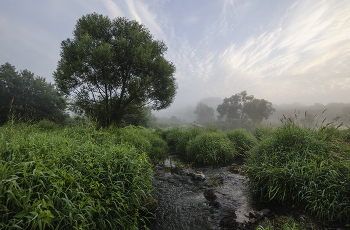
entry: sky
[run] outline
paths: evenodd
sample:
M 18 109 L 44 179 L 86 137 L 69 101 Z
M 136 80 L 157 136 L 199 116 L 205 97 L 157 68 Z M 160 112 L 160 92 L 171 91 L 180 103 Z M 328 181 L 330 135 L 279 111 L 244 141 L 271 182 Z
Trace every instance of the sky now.
M 149 29 L 155 40 L 163 40 L 168 48 L 165 58 L 176 65 L 175 79 L 179 87 L 172 108 L 196 104 L 203 98 L 214 97 L 226 98 L 245 90 L 259 99 L 265 99 L 275 104 L 288 104 L 296 102 L 310 106 L 315 103 L 350 102 L 350 0 L 344 0 L 178 0 L 31 0 L 1 0 L 0 15 L 0 65 L 8 62 L 16 67 L 17 71 L 27 69 L 53 83 L 52 75 L 60 58 L 60 45 L 62 41 L 73 37 L 72 33 L 78 19 L 84 15 L 95 12 L 112 18 L 125 17 L 130 20 L 136 20 Z

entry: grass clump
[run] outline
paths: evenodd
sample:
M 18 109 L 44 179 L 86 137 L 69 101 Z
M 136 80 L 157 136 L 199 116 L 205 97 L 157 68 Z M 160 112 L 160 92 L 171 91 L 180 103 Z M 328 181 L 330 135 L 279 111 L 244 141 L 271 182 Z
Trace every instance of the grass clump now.
M 235 146 L 235 148 L 238 154 L 242 156 L 246 155 L 250 150 L 253 147 L 258 143 L 257 139 L 248 131 L 244 129 L 234 129 L 236 130 L 226 132 L 226 136 L 227 136 L 229 140 L 233 142 Z
M 192 140 L 202 133 L 203 133 L 203 131 L 199 129 L 189 129 L 187 130 L 183 130 L 182 134 L 178 140 L 176 147 L 176 154 L 185 155 L 186 155 L 186 149 L 189 141 Z
M 260 141 L 267 137 L 271 136 L 272 135 L 274 131 L 273 127 L 262 125 L 257 127 L 253 130 L 253 135 Z
M 320 219 L 333 220 L 350 220 L 350 152 L 347 144 L 339 140 L 335 139 L 336 136 L 329 135 L 329 132 L 325 129 L 314 130 L 303 128 L 293 123 L 289 123 L 277 128 L 273 134 L 268 138 L 263 139 L 256 147 L 252 149 L 248 159 L 246 167 L 249 178 L 255 191 L 261 194 L 262 199 L 263 198 L 280 202 L 291 202 L 304 205 L 306 209 Z
M 45 119 L 40 121 L 36 124 L 37 126 L 37 127 L 43 130 L 54 130 L 59 128 L 59 125 L 51 121 Z
M 226 162 L 233 159 L 235 156 L 235 149 L 233 143 L 229 140 L 225 134 L 213 132 L 214 133 L 206 132 L 199 135 L 195 138 L 189 141 L 186 150 L 186 156 L 190 161 L 207 164 L 212 163 L 219 163 Z
M 164 140 L 165 140 L 169 148 L 169 152 L 172 154 L 176 154 L 176 146 L 178 145 L 181 138 L 184 132 L 185 131 L 178 128 L 171 128 L 169 129 L 164 130 L 162 135 Z
M 127 127 L 115 130 L 117 131 L 112 130 L 112 135 L 114 135 L 115 141 L 117 143 L 128 143 L 136 148 L 140 151 L 147 153 L 147 154 L 151 160 L 158 161 L 165 158 L 168 155 L 169 149 L 166 142 L 160 138 L 154 130 L 144 128 L 144 127 L 127 126 Z
M 69 128 L 47 132 L 38 129 L 31 125 L 25 124 L 14 125 L 8 124 L 0 128 L 0 229 L 138 229 L 139 224 L 147 220 L 140 214 L 146 211 L 140 204 L 143 198 L 149 195 L 151 190 L 152 170 L 146 154 L 127 144 L 116 144 L 106 139 L 102 146 L 97 139 L 102 136 L 103 130 L 95 130 L 93 126 Z

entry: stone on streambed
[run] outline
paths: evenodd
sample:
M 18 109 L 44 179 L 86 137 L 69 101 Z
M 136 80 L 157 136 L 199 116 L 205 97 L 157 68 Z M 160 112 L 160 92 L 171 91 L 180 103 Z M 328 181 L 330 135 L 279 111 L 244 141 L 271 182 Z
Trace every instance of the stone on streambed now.
M 195 173 L 190 173 L 190 175 L 192 179 L 192 180 L 197 181 L 204 181 L 206 178 L 204 174 L 201 172 L 199 171 Z
M 231 211 L 230 213 L 225 216 L 220 220 L 219 225 L 222 229 L 238 229 L 238 224 L 236 220 L 236 216 L 237 218 L 235 211 Z
M 259 219 L 261 219 L 268 215 L 270 212 L 270 210 L 268 209 L 264 209 L 260 211 L 250 211 L 249 213 L 249 217 Z
M 212 201 L 216 199 L 217 197 L 213 189 L 205 189 L 204 193 L 204 197 L 209 201 Z

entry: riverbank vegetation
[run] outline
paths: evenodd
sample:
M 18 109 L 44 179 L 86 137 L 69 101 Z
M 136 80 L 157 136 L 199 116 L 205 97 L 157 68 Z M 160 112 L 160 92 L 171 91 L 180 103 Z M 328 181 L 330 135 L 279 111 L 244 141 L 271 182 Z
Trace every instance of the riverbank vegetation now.
M 270 136 L 264 139 L 250 151 L 246 165 L 247 173 L 254 189 L 265 200 L 281 202 L 291 205 L 300 206 L 304 206 L 307 211 L 320 219 L 332 221 L 349 221 L 350 213 L 350 129 L 342 130 L 337 129 L 333 126 L 324 126 L 319 129 L 309 129 L 301 127 L 293 123 L 286 122 L 283 126 L 276 128 Z
M 350 211 L 350 129 L 338 129 L 333 126 L 325 126 L 319 129 L 311 129 L 286 121 L 282 126 L 275 128 L 263 126 L 256 127 L 252 133 L 244 129 L 238 129 L 231 131 L 224 131 L 212 126 L 204 128 L 189 126 L 161 129 L 153 129 L 133 126 L 100 128 L 91 122 L 70 127 L 62 127 L 50 121 L 44 120 L 34 124 L 9 122 L 0 129 L 0 229 L 16 228 L 21 229 L 50 229 L 59 227 L 61 229 L 95 229 L 136 229 L 148 222 L 145 198 L 149 197 L 152 189 L 152 163 L 160 161 L 170 154 L 182 155 L 186 162 L 210 164 L 224 163 L 237 157 L 247 159 L 244 168 L 251 182 L 252 190 L 264 200 L 282 203 L 287 205 L 304 207 L 305 211 L 318 219 L 333 221 L 349 221 Z
M 137 229 L 139 225 L 147 221 L 145 217 L 146 210 L 142 201 L 150 195 L 152 178 L 152 167 L 148 158 L 156 155 L 162 140 L 155 138 L 151 135 L 143 135 L 144 128 L 113 129 L 99 130 L 92 124 L 67 128 L 44 129 L 38 125 L 8 123 L 0 128 L 0 229 Z M 136 137 L 129 144 L 124 137 L 132 137 Z M 144 150 L 154 155 L 148 156 Z

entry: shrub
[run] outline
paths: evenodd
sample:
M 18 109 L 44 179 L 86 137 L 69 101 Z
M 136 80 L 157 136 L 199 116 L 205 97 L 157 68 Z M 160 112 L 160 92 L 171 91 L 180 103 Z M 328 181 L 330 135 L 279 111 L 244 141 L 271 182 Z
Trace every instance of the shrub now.
M 142 127 L 128 126 L 121 129 L 116 130 L 116 143 L 128 143 L 136 148 L 140 151 L 147 153 L 151 160 L 156 160 L 156 161 L 160 160 L 164 158 L 168 155 L 169 149 L 166 142 L 160 138 L 157 134 L 149 129 Z
M 38 127 L 43 130 L 53 130 L 59 128 L 59 127 L 60 126 L 55 123 L 51 121 L 45 119 L 40 121 L 37 124 Z
M 268 126 L 262 126 L 264 125 L 256 127 L 253 131 L 253 134 L 257 139 L 258 140 L 260 141 L 267 137 L 271 136 L 273 134 L 274 130 L 273 128 Z
M 204 133 L 199 135 L 188 143 L 186 151 L 186 157 L 192 161 L 206 164 L 211 163 L 211 164 L 216 163 L 226 162 L 233 159 L 235 156 L 235 151 L 234 146 L 230 140 L 222 133 Z
M 165 139 L 168 145 L 170 153 L 175 154 L 176 152 L 176 147 L 178 144 L 184 132 L 184 131 L 178 128 L 172 128 L 164 131 L 165 135 Z
M 244 155 L 250 151 L 250 149 L 256 145 L 258 141 L 257 140 L 250 132 L 244 129 L 237 129 L 233 131 L 228 131 L 227 130 L 226 135 L 230 141 L 234 143 L 235 147 L 236 150 L 239 155 Z
M 177 143 L 176 148 L 176 154 L 186 155 L 186 149 L 189 141 L 193 139 L 200 134 L 204 132 L 203 131 L 199 129 L 187 129 L 189 130 L 184 130 Z
M 349 220 L 350 216 L 350 172 L 349 153 L 344 152 L 337 143 L 333 139 L 329 139 L 329 135 L 321 129 L 317 130 L 302 128 L 294 124 L 285 124 L 281 127 L 276 129 L 274 133 L 268 138 L 263 139 L 256 147 L 252 149 L 246 167 L 248 175 L 256 192 L 260 193 L 262 197 L 271 200 L 275 200 L 281 202 L 291 202 L 304 204 L 307 210 L 314 214 L 316 217 L 331 220 Z
M 141 199 L 151 193 L 152 170 L 147 155 L 130 146 L 124 144 L 116 145 L 112 142 L 106 140 L 103 145 L 97 144 L 92 136 L 102 132 L 91 127 L 77 127 L 73 129 L 65 129 L 53 132 L 39 132 L 30 125 L 12 125 L 8 124 L 0 128 L 0 229 L 104 229 L 137 229 L 140 221 L 145 220 L 140 211 L 145 209 L 140 206 Z

